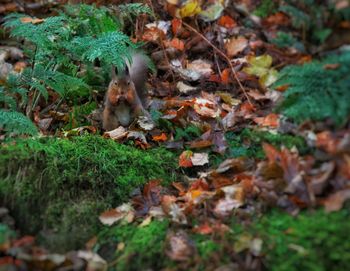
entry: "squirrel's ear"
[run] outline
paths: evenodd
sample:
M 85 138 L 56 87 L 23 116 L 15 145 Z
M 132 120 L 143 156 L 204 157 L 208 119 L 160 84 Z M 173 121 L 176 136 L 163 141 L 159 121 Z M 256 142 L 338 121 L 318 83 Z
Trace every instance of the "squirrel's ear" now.
M 129 76 L 129 70 L 127 66 L 126 65 L 124 69 L 120 71 L 117 67 L 113 66 L 112 67 L 112 77 L 115 78 L 124 78 L 125 76 Z
M 117 68 L 113 65 L 112 64 L 111 70 L 111 74 L 112 78 L 116 78 L 118 73 L 118 72 Z

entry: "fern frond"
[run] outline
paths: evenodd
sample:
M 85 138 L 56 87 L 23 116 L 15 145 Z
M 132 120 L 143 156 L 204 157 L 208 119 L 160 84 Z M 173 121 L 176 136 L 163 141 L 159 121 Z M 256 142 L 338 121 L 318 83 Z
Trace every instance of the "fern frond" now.
M 112 64 L 121 70 L 125 67 L 125 63 L 124 58 L 131 60 L 130 48 L 135 49 L 139 47 L 139 45 L 132 42 L 128 36 L 121 32 L 117 31 L 105 33 L 96 38 L 92 37 L 75 38 L 72 43 L 72 46 L 76 47 L 76 50 L 83 52 L 82 57 L 90 61 L 95 61 L 93 60 L 98 59 L 104 63 L 108 64 Z
M 132 15 L 137 16 L 141 14 L 147 14 L 153 16 L 153 13 L 149 6 L 141 3 L 130 3 L 128 4 L 123 4 L 118 6 L 118 9 L 122 15 L 123 16 L 128 16 Z
M 46 69 L 42 65 L 38 64 L 39 65 L 35 65 L 34 72 L 30 69 L 26 69 L 23 73 L 25 80 L 32 88 L 37 89 L 40 93 L 46 100 L 48 97 L 48 93 L 47 88 L 50 88 L 56 91 L 60 96 L 65 97 L 70 97 L 74 96 L 77 97 L 86 96 L 89 92 L 90 88 L 83 80 L 77 77 L 70 76 L 61 72 L 52 70 Z
M 68 37 L 69 33 L 69 29 L 65 28 L 65 24 L 64 17 L 60 16 L 48 17 L 43 22 L 35 24 L 28 22 L 29 23 L 23 22 L 23 18 L 28 18 L 28 16 L 23 14 L 11 14 L 6 16 L 4 26 L 7 28 L 11 29 L 11 36 L 16 37 L 23 38 L 31 42 L 39 47 L 51 47 L 55 45 L 54 41 L 57 41 L 57 37 Z M 38 18 L 30 18 L 34 20 Z
M 38 131 L 37 127 L 31 122 L 31 120 L 21 113 L 14 111 L 6 111 L 1 109 L 0 112 L 0 129 L 4 130 L 6 134 L 13 134 L 20 135 L 24 134 L 35 135 L 39 132 Z
M 88 34 L 92 36 L 107 32 L 117 31 L 121 30 L 121 25 L 117 18 L 113 17 L 109 9 L 105 7 L 98 8 L 93 5 L 89 5 L 81 4 L 79 5 L 66 5 L 64 14 L 62 11 L 61 16 L 65 16 L 67 20 L 69 25 L 72 29 L 79 36 Z
M 284 100 L 277 110 L 284 112 L 286 116 L 299 122 L 309 119 L 314 120 L 323 120 L 327 118 L 333 119 L 336 124 L 340 125 L 344 123 L 348 117 L 350 113 L 350 51 L 343 54 L 329 57 L 322 61 L 317 61 L 299 66 L 290 66 L 281 71 L 279 79 L 274 86 L 289 85 L 288 89 L 284 94 Z M 325 64 L 340 64 L 336 69 L 329 69 L 325 68 Z
M 308 29 L 311 23 L 311 19 L 310 16 L 301 10 L 291 5 L 285 5 L 280 7 L 280 11 L 281 11 L 289 15 L 292 19 L 292 23 L 294 27 L 299 28 L 303 27 L 304 26 Z

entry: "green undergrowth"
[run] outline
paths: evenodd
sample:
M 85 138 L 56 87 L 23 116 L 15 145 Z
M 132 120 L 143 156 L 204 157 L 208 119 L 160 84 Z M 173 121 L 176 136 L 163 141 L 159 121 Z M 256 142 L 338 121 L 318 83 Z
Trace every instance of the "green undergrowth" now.
M 225 156 L 212 156 L 212 160 L 215 165 L 223 161 L 224 158 L 241 157 L 256 158 L 261 159 L 266 158 L 262 147 L 262 143 L 267 143 L 271 144 L 276 147 L 281 148 L 279 147 L 284 146 L 290 149 L 294 147 L 298 149 L 299 153 L 304 154 L 310 151 L 305 141 L 302 137 L 278 133 L 274 133 L 266 131 L 260 131 L 246 128 L 239 132 L 229 132 L 225 135 L 228 145 L 228 149 Z
M 288 86 L 288 89 L 283 93 L 284 99 L 277 109 L 289 118 L 298 123 L 308 120 L 321 121 L 328 119 L 332 120 L 337 126 L 341 126 L 345 124 L 349 117 L 350 111 L 350 94 L 349 90 L 350 86 L 350 51 L 346 51 L 337 55 L 332 55 L 319 61 L 314 61 L 301 65 L 294 65 L 286 67 L 281 71 L 279 80 L 275 84 L 275 86 Z
M 303 213 L 297 217 L 294 217 L 277 212 L 273 212 L 268 216 L 263 217 L 260 222 L 254 227 L 254 232 L 263 239 L 265 244 L 263 250 L 266 256 L 266 264 L 270 270 L 287 271 L 308 270 L 327 271 L 350 270 L 350 244 L 348 237 L 350 229 L 350 213 L 349 209 L 345 209 L 338 212 L 327 214 L 320 210 L 313 212 L 307 212 Z
M 165 255 L 168 248 L 166 235 L 171 231 L 178 231 L 179 227 L 171 224 L 167 221 L 152 221 L 148 226 L 140 227 L 129 225 L 107 227 L 100 232 L 95 250 L 112 264 L 110 270 L 136 270 L 141 266 L 145 269 L 159 270 L 163 268 L 170 270 L 213 270 L 221 266 L 234 266 L 238 269 L 237 258 L 243 262 L 248 252 L 254 252 L 257 257 L 261 258 L 266 270 L 284 270 L 288 271 L 301 270 L 349 270 L 350 264 L 350 244 L 347 240 L 350 227 L 350 211 L 345 209 L 338 212 L 327 214 L 322 210 L 301 212 L 296 218 L 280 210 L 272 210 L 260 218 L 253 219 L 252 223 L 243 225 L 232 219 L 231 230 L 225 234 L 217 233 L 210 235 L 204 235 L 189 233 L 189 239 L 195 248 L 194 253 L 187 263 L 176 263 Z
M 115 262 L 116 264 L 111 270 L 133 270 L 138 270 L 142 266 L 143 270 L 151 268 L 158 270 L 168 264 L 168 261 L 164 254 L 165 248 L 165 241 L 167 232 L 169 225 L 169 221 L 154 221 L 144 227 L 139 227 L 132 225 L 114 226 L 110 228 L 105 228 L 99 235 L 99 243 L 95 248 L 97 252 L 110 262 Z
M 98 136 L 84 136 L 68 139 L 50 138 L 24 139 L 3 143 L 0 149 L 0 202 L 11 209 L 19 227 L 27 233 L 36 233 L 41 232 L 49 246 L 57 251 L 80 246 L 98 230 L 99 224 L 97 218 L 100 212 L 128 200 L 130 192 L 151 179 L 162 179 L 165 183 L 175 180 L 176 160 L 171 153 L 161 148 L 143 151 L 116 143 Z

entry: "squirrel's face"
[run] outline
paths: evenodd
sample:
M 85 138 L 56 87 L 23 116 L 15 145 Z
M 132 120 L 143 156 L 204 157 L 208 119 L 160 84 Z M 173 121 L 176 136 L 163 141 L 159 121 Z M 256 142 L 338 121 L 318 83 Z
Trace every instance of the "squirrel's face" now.
M 123 102 L 127 102 L 131 104 L 133 102 L 135 93 L 135 86 L 129 76 L 121 78 L 116 78 L 111 81 L 108 93 L 108 98 L 111 105 L 115 106 L 120 103 Z

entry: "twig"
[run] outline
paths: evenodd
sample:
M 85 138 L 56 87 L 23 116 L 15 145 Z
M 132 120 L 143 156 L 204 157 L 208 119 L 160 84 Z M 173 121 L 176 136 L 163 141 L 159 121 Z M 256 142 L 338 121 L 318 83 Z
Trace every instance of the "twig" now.
M 200 33 L 194 28 L 185 22 L 182 22 L 187 28 L 194 32 L 198 35 L 212 47 L 228 64 L 234 76 L 234 77 L 243 93 L 247 99 L 248 103 L 252 105 L 249 96 L 248 96 L 244 87 L 240 81 L 237 75 L 236 71 L 235 71 L 230 59 L 227 56 L 227 55 L 218 48 L 207 39 L 204 35 Z

